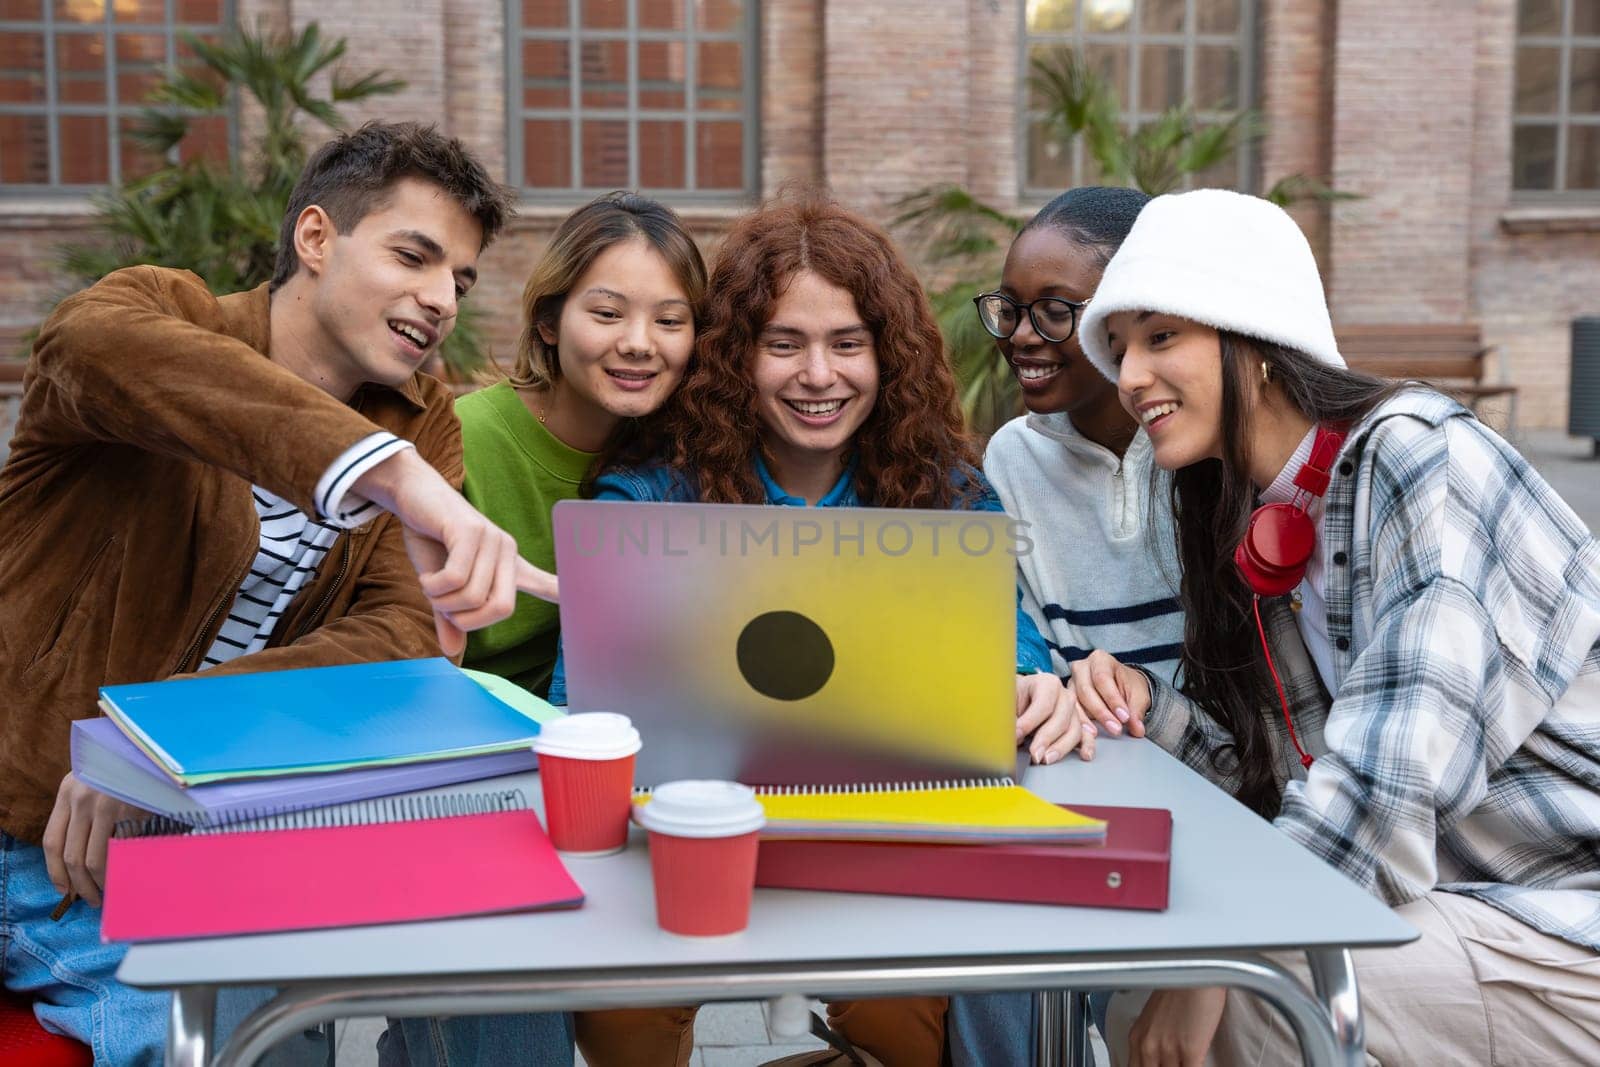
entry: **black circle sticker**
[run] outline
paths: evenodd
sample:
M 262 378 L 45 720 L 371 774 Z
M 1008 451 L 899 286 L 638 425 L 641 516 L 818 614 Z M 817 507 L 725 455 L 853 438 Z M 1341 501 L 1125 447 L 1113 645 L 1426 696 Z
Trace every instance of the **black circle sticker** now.
M 744 627 L 737 640 L 736 653 L 738 666 L 743 677 L 757 692 L 776 700 L 799 700 L 817 693 L 830 679 L 835 663 L 834 649 L 824 630 L 808 617 L 793 611 L 773 611 L 757 616 Z

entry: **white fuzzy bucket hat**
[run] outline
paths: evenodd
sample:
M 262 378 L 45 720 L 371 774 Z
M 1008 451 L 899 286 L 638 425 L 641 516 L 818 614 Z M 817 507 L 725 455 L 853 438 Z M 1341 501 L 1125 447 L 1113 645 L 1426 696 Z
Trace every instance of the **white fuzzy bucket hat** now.
M 1156 197 L 1143 208 L 1129 234 L 1108 265 L 1082 320 L 1079 337 L 1084 351 L 1103 375 L 1115 382 L 1119 372 L 1111 360 L 1106 329 L 1106 316 L 1123 311 L 1157 311 L 1292 348 L 1332 365 L 1346 366 L 1337 348 L 1318 268 L 1309 244 L 1295 221 L 1279 207 L 1260 198 L 1216 188 Z

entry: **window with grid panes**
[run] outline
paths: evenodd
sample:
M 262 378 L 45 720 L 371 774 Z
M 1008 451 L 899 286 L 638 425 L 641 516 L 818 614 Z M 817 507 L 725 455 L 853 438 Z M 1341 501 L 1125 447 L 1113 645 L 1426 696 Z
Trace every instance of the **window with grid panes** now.
M 1255 95 L 1255 0 L 1024 0 L 1021 67 L 1022 99 L 1021 171 L 1025 196 L 1046 197 L 1077 185 L 1096 184 L 1102 176 L 1081 135 L 1068 146 L 1046 126 L 1043 100 L 1028 84 L 1033 61 L 1063 47 L 1074 50 L 1114 91 L 1124 123 L 1143 124 L 1185 101 L 1193 105 L 1200 123 L 1225 121 L 1239 110 L 1253 106 Z M 1248 190 L 1255 184 L 1250 146 L 1242 146 L 1233 158 L 1207 172 L 1189 177 L 1186 186 L 1222 186 Z
M 182 36 L 186 31 L 203 40 L 216 40 L 231 19 L 231 3 L 221 0 L 0 0 L 0 194 L 88 191 L 147 173 L 164 163 L 125 135 L 143 106 L 144 97 L 171 67 L 197 63 Z M 231 133 L 227 116 L 198 116 L 174 158 L 228 159 Z
M 1600 196 L 1600 0 L 1518 0 L 1513 110 L 1512 188 L 1521 194 L 1579 194 L 1588 197 Z
M 676 199 L 737 199 L 753 191 L 757 180 L 755 0 L 508 0 L 514 46 L 507 49 L 511 120 L 509 161 L 511 182 L 530 196 L 565 200 L 620 188 L 638 189 Z

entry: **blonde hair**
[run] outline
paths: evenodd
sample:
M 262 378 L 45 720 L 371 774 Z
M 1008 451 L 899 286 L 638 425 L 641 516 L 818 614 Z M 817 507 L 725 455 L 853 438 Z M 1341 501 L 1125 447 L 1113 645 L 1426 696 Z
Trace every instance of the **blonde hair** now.
M 528 278 L 522 297 L 523 324 L 510 381 L 516 387 L 548 388 L 561 376 L 556 345 L 547 343 L 540 334 L 541 325 L 555 332 L 568 294 L 596 258 L 614 243 L 642 237 L 666 261 L 693 309 L 697 325 L 706 290 L 707 273 L 700 251 L 676 214 L 657 201 L 634 193 L 613 191 L 572 212 L 562 223 Z

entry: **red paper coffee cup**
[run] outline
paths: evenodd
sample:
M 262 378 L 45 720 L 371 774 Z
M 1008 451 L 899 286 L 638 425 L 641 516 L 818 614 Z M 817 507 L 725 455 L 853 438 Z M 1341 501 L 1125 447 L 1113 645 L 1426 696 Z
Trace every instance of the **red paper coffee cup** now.
M 545 725 L 532 745 L 538 755 L 547 829 L 554 848 L 573 855 L 598 855 L 620 851 L 626 844 L 636 754 L 641 746 L 639 736 L 626 716 L 601 712 L 567 716 Z
M 650 852 L 658 925 L 672 933 L 697 936 L 732 934 L 747 928 L 752 899 L 760 828 L 766 823 L 762 807 L 749 788 L 732 782 L 689 780 L 662 784 L 638 813 L 638 819 L 650 832 Z
M 754 831 L 733 837 L 713 838 L 687 838 L 651 831 L 650 854 L 658 926 L 672 933 L 699 936 L 722 935 L 740 932 L 748 926 L 758 851 L 759 833 Z

